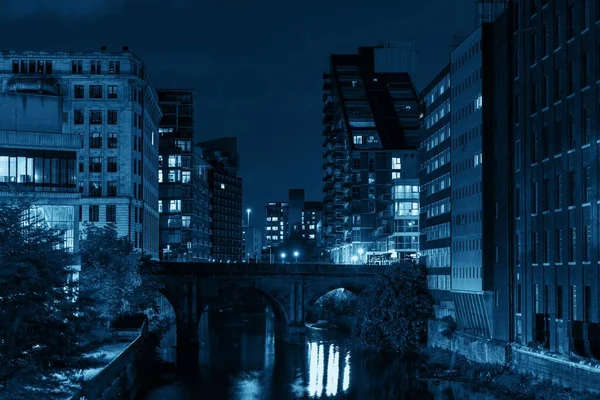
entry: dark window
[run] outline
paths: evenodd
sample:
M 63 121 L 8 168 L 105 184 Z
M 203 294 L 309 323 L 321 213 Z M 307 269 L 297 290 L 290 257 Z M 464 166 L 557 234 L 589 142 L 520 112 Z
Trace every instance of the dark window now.
M 90 205 L 89 208 L 89 221 L 92 222 L 99 222 L 99 206 L 97 205 Z
M 532 236 L 532 263 L 537 264 L 538 262 L 538 257 L 539 235 L 536 231 Z
M 584 87 L 588 86 L 590 81 L 589 77 L 590 71 L 590 63 L 591 61 L 590 56 L 590 52 L 585 50 L 582 56 L 582 63 L 581 68 L 582 66 L 581 75 L 581 83 L 582 87 Z
M 569 119 L 568 132 L 568 149 L 570 150 L 575 148 L 576 144 L 575 136 L 576 128 L 576 119 L 575 115 L 570 115 Z
M 576 172 L 574 171 L 569 171 L 569 188 L 568 186 L 569 194 L 569 204 L 567 205 L 571 206 L 575 205 L 575 195 L 577 188 L 576 176 Z
M 84 124 L 84 114 L 83 110 L 74 110 L 74 124 L 75 124 L 79 125 Z
M 535 215 L 538 211 L 538 186 L 537 182 L 533 182 L 532 184 L 531 191 L 531 213 Z
M 561 89 L 560 91 L 561 85 L 561 69 L 557 69 L 555 70 L 554 79 L 554 86 L 553 90 L 554 94 L 554 102 L 560 100 L 560 95 Z
M 106 222 L 116 222 L 116 205 L 106 205 Z
M 543 29 L 543 38 L 542 36 L 543 44 L 543 55 L 544 57 L 548 55 L 549 53 L 549 45 L 550 47 L 549 40 L 549 26 L 546 24 Z
M 555 233 L 555 262 L 557 263 L 561 263 L 562 261 L 562 231 L 561 229 L 557 229 Z
M 91 124 L 96 124 L 94 125 L 102 124 L 102 111 L 100 110 L 90 110 L 89 115 L 90 113 L 89 117 L 90 121 L 88 122 Z
M 520 97 L 517 93 L 515 96 L 515 105 L 514 112 L 515 120 L 515 124 L 518 124 L 520 119 Z M 354 168 L 356 169 L 360 169 L 360 160 L 358 160 L 359 166 L 358 168 Z M 355 158 L 355 162 L 356 164 L 356 160 Z
M 102 157 L 91 157 L 89 163 L 89 172 L 102 172 Z
M 96 99 L 100 99 L 103 97 L 102 92 L 102 85 L 90 85 L 89 88 L 89 98 Z
M 517 290 L 516 312 L 519 314 L 521 314 L 522 310 L 522 294 L 521 283 L 517 284 L 517 287 L 516 292 Z
M 537 37 L 536 33 L 532 32 L 530 38 L 530 64 L 535 64 L 537 60 L 536 59 L 536 53 Z
M 74 88 L 74 98 L 79 99 L 84 98 L 84 85 L 75 85 Z
M 117 148 L 118 146 L 118 140 L 117 133 L 115 132 L 109 132 L 108 134 L 107 143 L 107 147 L 110 148 Z
M 556 290 L 556 318 L 558 319 L 562 319 L 563 317 L 563 307 L 564 302 L 563 293 L 563 289 L 562 285 L 557 285 Z
M 109 74 L 120 74 L 120 61 L 110 61 L 109 64 Z
M 47 74 L 51 74 L 53 73 L 52 62 L 51 60 L 47 60 L 46 62 L 45 60 L 45 73 Z
M 548 179 L 544 179 L 543 182 L 543 199 L 542 197 L 543 205 L 543 211 L 548 211 L 550 207 L 550 180 Z
M 589 29 L 590 17 L 589 0 L 583 0 L 582 11 L 582 30 Z
M 561 17 L 562 16 L 558 15 L 555 17 L 554 36 L 554 47 L 558 49 L 561 45 Z
M 90 64 L 90 73 L 93 74 L 100 74 L 102 73 L 101 68 L 101 61 L 91 61 Z
M 519 30 L 519 3 L 515 2 L 514 4 L 513 13 L 513 22 L 515 31 Z
M 118 123 L 117 119 L 118 114 L 117 110 L 108 110 L 108 124 L 109 124 L 113 125 Z
M 37 73 L 40 74 L 44 74 L 44 61 L 42 60 L 38 60 L 37 63 Z
M 107 160 L 107 172 L 117 172 L 117 158 L 115 157 L 108 157 Z
M 568 65 L 568 94 L 571 94 L 575 92 L 576 75 L 575 60 L 571 60 Z
M 592 230 L 590 225 L 584 225 L 583 229 L 582 244 L 583 249 L 582 250 L 582 255 L 583 261 L 588 262 L 591 260 L 592 237 Z
M 534 114 L 537 110 L 537 101 L 538 87 L 537 83 L 532 83 L 531 86 L 530 107 L 530 114 Z
M 546 230 L 545 232 L 544 230 L 543 244 L 542 242 L 543 250 L 543 263 L 549 263 L 550 253 L 550 231 Z
M 92 197 L 101 197 L 102 195 L 102 183 L 99 181 L 90 181 L 89 184 L 89 196 Z
M 573 227 L 569 229 L 569 241 L 568 254 L 569 256 L 568 261 L 570 262 L 574 262 L 575 260 L 576 240 L 576 229 L 577 228 Z
M 29 67 L 28 68 L 28 73 L 31 74 L 35 74 L 36 72 L 36 61 L 34 60 L 29 60 L 28 63 Z
M 111 99 L 117 99 L 118 97 L 117 86 L 115 85 L 109 85 L 108 88 L 108 98 Z
M 557 173 L 556 178 L 556 185 L 555 192 L 556 196 L 555 203 L 555 208 L 558 209 L 562 208 L 562 192 L 563 188 L 562 175 Z
M 588 166 L 583 169 L 584 178 L 583 176 L 583 203 L 587 203 L 591 202 L 592 192 L 592 186 L 591 167 Z
M 79 208 L 79 222 L 82 222 L 83 220 L 83 209 L 82 205 L 79 205 L 78 210 Z
M 100 132 L 94 132 L 90 133 L 90 148 L 102 148 L 102 133 Z
M 520 188 L 518 187 L 516 188 L 515 189 L 515 215 L 516 217 L 520 217 L 521 205 L 520 207 L 521 199 Z
M 82 68 L 83 62 L 80 60 L 73 60 L 72 63 L 72 74 L 82 74 Z
M 568 11 L 567 32 L 567 38 L 568 40 L 574 37 L 575 33 L 575 8 L 573 4 L 568 7 Z
M 12 63 L 12 73 L 19 73 L 19 60 L 13 60 Z
M 592 287 L 590 286 L 585 286 L 584 289 L 584 321 L 587 322 L 591 322 L 592 318 L 592 306 L 593 302 L 592 293 Z
M 551 142 L 550 131 L 549 126 L 545 123 L 542 129 L 542 158 L 545 159 L 549 157 L 550 155 L 550 140 Z
M 542 107 L 545 108 L 549 106 L 550 99 L 549 98 L 549 77 L 546 75 L 543 76 L 542 95 Z
M 582 144 L 586 144 L 590 143 L 591 139 L 591 116 L 590 109 L 587 109 L 587 108 L 583 110 L 583 117 L 582 121 L 583 125 L 582 130 L 583 135 L 582 136 L 583 141 Z
M 555 120 L 554 125 L 554 147 L 555 145 L 554 152 L 556 154 L 560 154 L 562 151 L 562 124 L 560 120 Z
M 84 163 L 83 159 L 80 159 L 78 163 L 79 165 L 79 172 L 83 173 L 84 171 Z
M 107 196 L 110 197 L 116 197 L 117 195 L 117 182 L 115 181 L 107 181 Z

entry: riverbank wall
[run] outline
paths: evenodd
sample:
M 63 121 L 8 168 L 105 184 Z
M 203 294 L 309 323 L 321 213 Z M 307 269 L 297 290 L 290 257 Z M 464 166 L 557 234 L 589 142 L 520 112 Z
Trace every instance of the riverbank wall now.
M 83 382 L 81 389 L 70 400 L 133 400 L 137 397 L 143 386 L 144 348 L 144 341 L 148 333 L 146 321 L 144 323 L 139 334 L 126 349 L 98 373 L 90 379 Z
M 430 320 L 428 326 L 428 343 L 429 347 L 448 350 L 455 354 L 460 355 L 475 363 L 505 366 L 515 373 L 532 376 L 541 381 L 550 381 L 555 385 L 580 391 L 588 391 L 600 394 L 600 362 L 567 356 L 531 348 L 515 343 L 508 343 L 484 338 L 456 331 L 449 335 L 442 334 L 446 326 L 445 322 Z

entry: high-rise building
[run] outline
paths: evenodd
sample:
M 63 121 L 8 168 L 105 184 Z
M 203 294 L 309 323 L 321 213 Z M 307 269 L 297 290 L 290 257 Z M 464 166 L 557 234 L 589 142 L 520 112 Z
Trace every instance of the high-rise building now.
M 159 169 L 158 173 L 159 185 L 160 239 L 160 254 L 163 259 L 186 261 L 210 259 L 210 225 L 209 210 L 210 194 L 208 186 L 208 164 L 202 158 L 202 150 L 196 145 L 197 139 L 194 127 L 194 92 L 187 90 L 159 90 L 158 93 L 162 116 L 159 129 Z
M 251 226 L 247 226 L 244 222 L 243 231 L 243 261 L 248 262 L 258 262 L 261 260 L 262 246 L 262 230 Z
M 38 92 L 28 93 L 0 93 L 0 202 L 11 199 L 18 193 L 29 197 L 34 204 L 33 211 L 38 221 L 44 221 L 47 227 L 61 231 L 63 239 L 62 247 L 68 252 L 77 254 L 79 250 L 79 230 L 78 215 L 80 200 L 80 194 L 77 187 L 77 158 L 82 142 L 81 136 L 63 131 L 63 110 L 62 99 L 55 93 Z M 79 271 L 80 265 L 74 266 Z
M 360 47 L 357 54 L 331 56 L 330 72 L 324 75 L 324 90 L 323 193 L 323 240 L 336 263 L 370 262 L 375 263 L 387 263 L 403 257 L 414 258 L 418 250 L 418 187 L 419 103 L 409 72 L 405 71 L 414 52 L 411 47 L 382 46 Z M 391 196 L 393 187 L 402 188 L 403 194 L 406 186 L 410 188 L 408 197 L 399 196 L 397 207 Z M 398 220 L 410 220 L 415 232 L 406 233 Z
M 322 211 L 322 202 L 318 201 L 304 201 L 301 214 L 301 225 L 298 233 L 311 244 L 318 245 L 320 237 L 320 227 Z
M 289 210 L 288 219 L 289 225 L 289 229 L 287 233 L 287 237 L 294 233 L 299 233 L 301 225 L 302 212 L 305 200 L 305 189 L 289 189 L 288 198 Z
M 450 74 L 450 65 L 447 65 L 424 89 L 421 94 L 423 118 L 422 117 L 420 159 L 422 166 L 420 173 L 420 224 L 421 228 L 420 247 L 420 261 L 427 267 L 427 283 L 435 303 L 436 316 L 454 315 L 454 308 L 451 291 L 451 168 L 450 150 L 451 144 L 450 98 L 451 89 Z
M 289 230 L 289 203 L 285 202 L 270 202 L 265 205 L 265 229 L 264 233 L 265 237 L 264 244 L 266 248 L 276 247 L 284 242 L 289 236 L 288 234 Z
M 159 225 L 158 202 L 158 126 L 161 116 L 157 95 L 150 81 L 143 61 L 124 47 L 122 52 L 92 52 L 84 53 L 0 52 L 0 94 L 38 94 L 54 98 L 47 106 L 57 107 L 51 102 L 58 102 L 61 117 L 59 133 L 80 135 L 82 144 L 78 152 L 78 189 L 81 195 L 78 217 L 79 222 L 89 222 L 101 225 L 108 222 L 116 223 L 118 234 L 127 236 L 138 249 L 158 259 L 158 229 Z M 40 113 L 45 112 L 46 103 L 40 103 Z
M 242 179 L 238 177 L 239 163 L 239 158 L 237 150 L 237 137 L 226 137 L 213 140 L 201 142 L 197 144 L 202 150 L 203 157 L 209 166 L 208 173 L 208 179 L 210 194 L 210 201 L 211 233 L 210 237 L 211 247 L 211 258 L 217 262 L 241 262 L 243 253 L 242 242 Z
M 463 330 L 482 336 L 500 340 L 509 340 L 508 315 L 506 311 L 509 303 L 509 242 L 508 207 L 510 190 L 509 159 L 509 93 L 510 81 L 509 66 L 508 13 L 505 13 L 493 23 L 483 23 L 457 47 L 452 52 L 450 58 L 450 79 L 451 83 L 450 104 L 451 133 L 450 148 L 441 153 L 438 159 L 432 158 L 426 168 L 430 174 L 451 161 L 451 223 L 441 221 L 426 228 L 425 236 L 429 238 L 447 238 L 451 234 L 451 288 L 458 326 Z
M 600 9 L 597 2 L 581 1 L 565 2 L 541 1 L 517 2 L 513 5 L 514 36 L 513 107 L 513 136 L 511 145 L 514 149 L 512 203 L 514 228 L 511 237 L 515 272 L 512 277 L 514 293 L 514 339 L 522 343 L 534 342 L 553 352 L 600 358 L 599 243 L 600 188 L 598 184 L 600 128 L 600 104 L 598 84 L 600 80 L 600 51 L 597 40 L 599 33 Z

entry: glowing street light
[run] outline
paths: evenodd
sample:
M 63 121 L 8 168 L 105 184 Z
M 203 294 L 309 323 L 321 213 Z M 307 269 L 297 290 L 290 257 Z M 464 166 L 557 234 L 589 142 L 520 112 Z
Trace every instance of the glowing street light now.
M 298 250 L 297 252 L 296 250 L 293 254 L 295 258 L 296 264 L 298 259 L 299 254 Z
M 281 253 L 281 257 L 284 264 L 285 263 L 286 253 Z
M 355 254 L 353 257 L 352 255 L 352 262 L 355 263 L 357 262 L 358 258 Z
M 364 252 L 365 251 L 361 248 L 358 249 L 358 254 L 362 256 L 362 255 Z
M 247 208 L 246 212 L 247 214 L 247 224 L 248 228 L 250 226 L 249 221 L 250 223 L 250 215 L 252 211 L 250 208 Z

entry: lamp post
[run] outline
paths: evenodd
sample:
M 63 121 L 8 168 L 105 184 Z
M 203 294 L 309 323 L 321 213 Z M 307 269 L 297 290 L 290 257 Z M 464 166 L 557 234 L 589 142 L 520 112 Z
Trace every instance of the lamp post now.
M 299 253 L 300 252 L 296 251 L 293 253 L 295 258 L 295 262 L 297 263 L 298 259 Z
M 285 263 L 286 253 L 281 253 L 282 262 Z
M 364 252 L 365 251 L 361 248 L 359 248 L 358 251 L 359 256 L 361 263 L 363 263 L 362 256 Z
M 249 228 L 250 224 L 249 226 L 250 219 L 250 215 L 252 211 L 250 208 L 247 208 L 246 212 L 247 214 L 247 225 Z
M 352 255 L 352 260 L 353 264 L 356 264 L 358 259 L 358 258 L 355 254 L 353 257 Z

